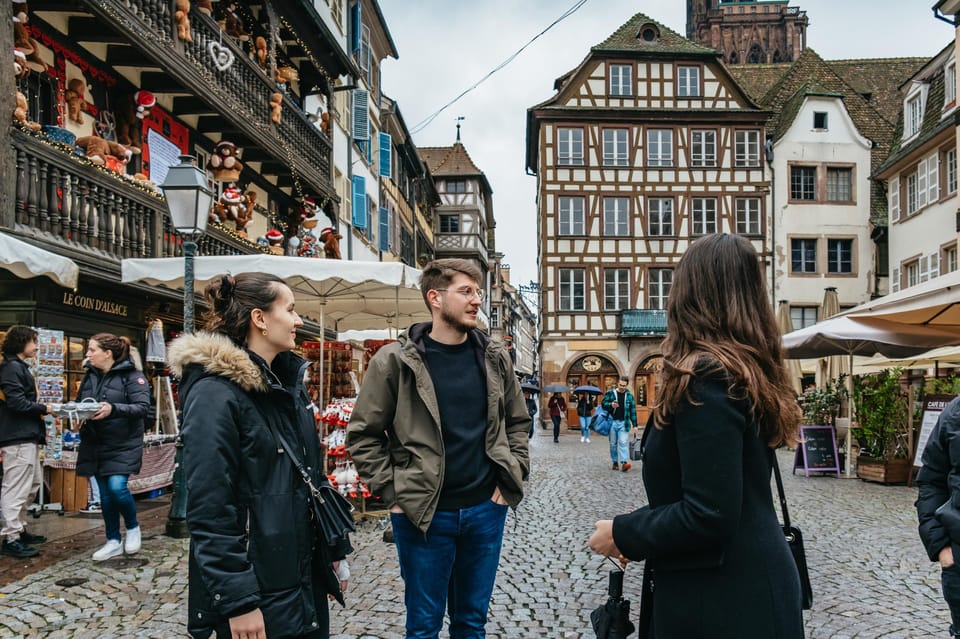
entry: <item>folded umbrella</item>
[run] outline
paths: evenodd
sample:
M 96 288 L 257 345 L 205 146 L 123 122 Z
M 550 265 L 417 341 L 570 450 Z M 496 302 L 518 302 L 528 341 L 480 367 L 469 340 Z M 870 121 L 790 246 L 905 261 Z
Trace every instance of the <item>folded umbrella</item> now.
M 591 623 L 598 639 L 624 639 L 635 632 L 635 625 L 629 620 L 630 612 L 630 602 L 622 597 L 623 578 L 624 574 L 623 570 L 616 569 L 609 572 L 608 600 L 605 604 L 595 609 L 591 614 Z

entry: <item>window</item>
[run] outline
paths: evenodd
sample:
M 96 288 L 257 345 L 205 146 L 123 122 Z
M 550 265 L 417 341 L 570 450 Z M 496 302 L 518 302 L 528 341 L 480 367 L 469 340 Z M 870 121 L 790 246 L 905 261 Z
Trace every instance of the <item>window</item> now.
M 681 66 L 678 67 L 677 88 L 677 97 L 701 97 L 700 80 L 700 66 Z
M 606 166 L 629 166 L 628 129 L 603 129 L 603 164 Z
M 717 200 L 714 198 L 694 198 L 692 201 L 692 211 L 691 234 L 692 236 L 716 233 L 717 229 L 716 215 L 717 207 Z
M 460 230 L 460 219 L 459 215 L 440 215 L 440 233 L 458 233 Z
M 956 246 L 944 249 L 941 261 L 942 262 L 941 266 L 944 273 L 953 272 L 957 270 L 958 266 L 958 252 Z
M 632 95 L 632 65 L 620 64 L 611 64 L 609 68 L 609 96 L 628 96 Z
M 814 306 L 800 307 L 795 307 L 791 306 L 790 313 L 793 330 L 798 330 L 817 323 L 817 317 L 818 307 Z
M 735 167 L 756 167 L 760 165 L 760 132 L 756 130 L 740 130 L 735 132 Z
M 578 197 L 560 196 L 558 200 L 559 224 L 559 235 L 576 236 L 581 236 L 585 235 L 585 205 L 583 197 Z
M 946 154 L 945 162 L 946 168 L 946 194 L 954 194 L 957 190 L 957 153 L 955 148 L 951 148 Z
M 446 180 L 446 193 L 467 193 L 467 187 L 466 180 Z
M 604 269 L 604 310 L 609 311 L 618 311 L 629 307 L 629 270 L 624 268 Z
M 584 165 L 583 146 L 583 130 L 578 128 L 558 128 L 558 165 L 562 166 L 579 165 Z
M 907 214 L 910 215 L 918 210 L 919 193 L 918 186 L 918 173 L 915 172 L 907 176 Z
M 564 311 L 581 311 L 585 310 L 585 269 L 573 268 L 561 268 L 559 271 L 559 310 Z
M 956 98 L 956 64 L 954 60 L 946 66 L 944 71 L 945 109 L 949 109 L 954 105 Z
M 629 199 L 626 197 L 605 197 L 603 200 L 603 234 L 606 236 L 629 236 Z
M 735 201 L 736 224 L 737 234 L 744 235 L 759 235 L 761 232 L 760 209 L 760 200 L 757 198 L 740 198 Z
M 916 260 L 903 266 L 906 272 L 907 287 L 914 286 L 919 283 L 919 260 Z
M 814 121 L 813 128 L 820 130 L 825 130 L 829 127 L 827 126 L 828 120 L 828 114 L 825 112 L 814 112 Z
M 490 306 L 490 328 L 494 329 L 499 328 L 499 314 L 500 308 L 497 306 Z
M 791 270 L 795 273 L 816 273 L 816 239 L 791 239 Z
M 647 132 L 647 165 L 651 167 L 669 167 L 673 165 L 672 153 L 673 149 L 672 135 L 673 131 L 670 129 L 649 129 Z
M 850 202 L 853 200 L 852 195 L 852 169 L 848 167 L 827 167 L 827 200 L 833 202 Z
M 791 174 L 790 197 L 794 200 L 801 200 L 814 201 L 816 198 L 816 167 L 810 166 L 791 166 Z
M 853 272 L 852 265 L 852 250 L 853 240 L 849 239 L 827 239 L 827 272 L 833 274 L 848 274 Z
M 649 198 L 648 203 L 649 231 L 647 233 L 651 236 L 669 236 L 674 235 L 673 218 L 673 200 L 668 198 Z
M 712 167 L 716 166 L 716 132 L 712 130 L 693 130 L 691 133 L 691 140 L 690 163 L 692 167 Z
M 904 111 L 904 139 L 909 138 L 919 133 L 922 124 L 923 96 L 921 92 L 907 100 L 906 107 Z
M 648 272 L 648 309 L 665 310 L 672 284 L 673 269 L 650 269 Z

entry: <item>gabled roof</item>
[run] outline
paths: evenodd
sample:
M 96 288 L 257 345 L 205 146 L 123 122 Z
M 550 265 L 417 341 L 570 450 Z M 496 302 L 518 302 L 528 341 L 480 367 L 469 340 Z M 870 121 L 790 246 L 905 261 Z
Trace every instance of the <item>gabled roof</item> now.
M 945 98 L 944 73 L 942 68 L 929 79 L 930 85 L 927 95 L 924 114 L 919 133 L 904 145 L 903 140 L 903 121 L 902 112 L 895 131 L 895 136 L 891 151 L 884 164 L 877 168 L 874 173 L 880 173 L 901 159 L 939 135 L 945 130 L 956 126 L 953 116 L 943 117 L 943 109 Z
M 642 51 L 652 53 L 660 53 L 673 55 L 682 54 L 691 54 L 715 57 L 719 53 L 713 49 L 700 45 L 684 37 L 642 13 L 637 13 L 604 41 L 590 49 L 595 52 L 607 52 Z M 642 28 L 649 24 L 659 32 L 659 37 L 651 41 L 646 40 L 640 36 Z
M 438 178 L 455 177 L 470 177 L 479 178 L 486 187 L 487 192 L 493 192 L 483 172 L 475 165 L 462 143 L 457 142 L 449 147 L 422 147 L 418 149 L 420 154 L 433 176 Z
M 902 105 L 902 95 L 899 90 L 900 85 L 917 72 L 928 60 L 927 58 L 912 57 L 906 58 L 855 59 L 826 61 L 828 65 L 862 96 L 864 96 L 883 118 L 893 125 L 897 123 Z

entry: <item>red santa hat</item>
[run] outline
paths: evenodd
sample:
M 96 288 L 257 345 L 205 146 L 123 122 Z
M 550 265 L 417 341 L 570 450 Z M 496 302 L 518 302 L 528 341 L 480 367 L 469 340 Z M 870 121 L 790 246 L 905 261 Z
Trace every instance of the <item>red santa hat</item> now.
M 136 105 L 138 118 L 142 119 L 147 116 L 147 111 L 156 105 L 156 98 L 151 92 L 144 90 L 140 90 L 134 94 L 134 100 Z
M 279 230 L 275 229 L 270 229 L 265 235 L 266 239 L 273 245 L 278 244 L 283 241 L 283 234 Z
M 322 239 L 326 234 L 335 232 L 333 231 L 332 227 L 326 227 L 322 229 L 321 229 L 319 233 L 319 237 Z
M 240 203 L 243 197 L 241 191 L 236 184 L 230 184 L 223 190 L 222 197 L 225 201 L 234 204 Z

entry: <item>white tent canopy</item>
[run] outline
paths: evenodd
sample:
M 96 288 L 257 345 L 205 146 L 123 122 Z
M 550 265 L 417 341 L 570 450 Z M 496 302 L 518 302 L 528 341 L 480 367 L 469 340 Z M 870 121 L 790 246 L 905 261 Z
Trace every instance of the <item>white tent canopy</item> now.
M 46 276 L 61 286 L 73 289 L 77 287 L 79 272 L 79 267 L 73 260 L 56 254 L 4 233 L 0 233 L 0 267 L 11 272 L 19 278 L 26 279 L 42 276 Z
M 851 317 L 876 317 L 909 324 L 926 324 L 947 328 L 960 329 L 960 270 L 948 273 L 925 282 L 874 300 L 845 311 L 840 315 Z

